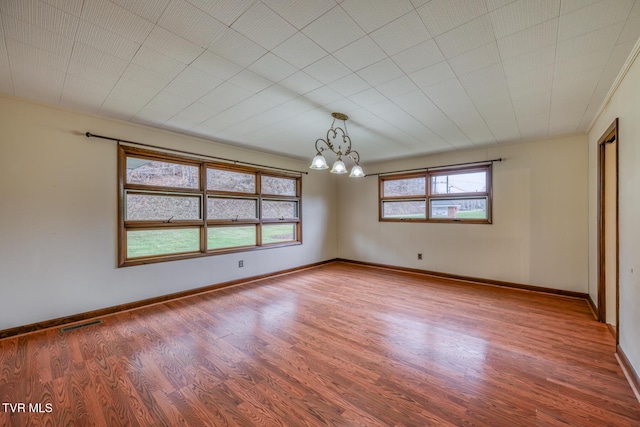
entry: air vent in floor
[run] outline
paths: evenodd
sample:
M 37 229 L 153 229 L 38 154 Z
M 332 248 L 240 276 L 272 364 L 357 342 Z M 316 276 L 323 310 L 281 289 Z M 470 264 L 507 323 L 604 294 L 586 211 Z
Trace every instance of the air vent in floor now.
M 83 323 L 76 324 L 60 328 L 60 333 L 64 333 L 83 328 L 100 324 L 102 324 L 104 320 L 98 319 L 94 320 Z

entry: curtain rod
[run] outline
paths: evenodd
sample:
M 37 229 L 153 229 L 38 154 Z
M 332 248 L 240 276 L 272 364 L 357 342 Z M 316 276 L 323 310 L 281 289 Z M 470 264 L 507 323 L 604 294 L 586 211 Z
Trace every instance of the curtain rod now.
M 496 162 L 500 162 L 504 160 L 503 158 L 499 158 L 495 159 L 489 160 L 470 162 L 437 166 L 419 168 L 411 169 L 400 170 L 370 174 L 365 175 L 368 176 L 376 176 L 407 172 L 427 171 L 452 167 L 472 165 L 479 165 L 491 163 Z
M 299 174 L 308 174 L 308 171 L 299 171 L 290 169 L 275 167 L 253 163 L 219 157 L 191 152 L 183 150 L 163 147 L 159 146 L 116 138 L 99 135 L 88 132 L 84 133 L 88 138 L 92 137 L 114 141 L 122 143 L 163 150 L 171 152 L 194 156 L 228 162 L 235 164 L 245 165 L 258 167 L 266 169 L 292 173 Z

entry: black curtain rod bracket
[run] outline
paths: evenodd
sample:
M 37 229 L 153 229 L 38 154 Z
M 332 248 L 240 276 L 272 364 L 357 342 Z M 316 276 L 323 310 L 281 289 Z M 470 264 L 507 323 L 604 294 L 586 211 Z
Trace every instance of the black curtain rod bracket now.
M 270 170 L 299 174 L 303 174 L 308 175 L 308 172 L 276 167 L 230 159 L 214 156 L 196 153 L 177 149 L 169 148 L 143 143 L 105 136 L 91 133 L 86 131 L 85 136 L 88 138 L 99 138 L 114 141 L 120 144 L 122 143 L 132 145 L 163 150 L 176 153 L 203 158 L 243 165 L 257 167 Z

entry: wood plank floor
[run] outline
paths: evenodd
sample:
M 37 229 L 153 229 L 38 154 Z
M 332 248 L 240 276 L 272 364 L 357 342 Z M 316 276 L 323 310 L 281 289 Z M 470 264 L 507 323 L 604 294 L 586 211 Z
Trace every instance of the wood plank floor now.
M 584 300 L 458 282 L 343 263 L 333 264 L 104 318 L 104 324 L 61 334 L 55 329 L 0 341 L 0 403 L 25 403 L 26 411 L 12 412 L 5 404 L 0 409 L 0 426 L 325 426 L 640 426 L 640 406 L 614 357 L 614 342 L 605 325 L 596 322 Z

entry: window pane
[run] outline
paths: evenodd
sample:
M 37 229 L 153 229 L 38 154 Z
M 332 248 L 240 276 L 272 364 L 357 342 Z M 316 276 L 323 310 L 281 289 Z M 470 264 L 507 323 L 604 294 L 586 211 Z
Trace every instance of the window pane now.
M 207 169 L 207 189 L 214 191 L 222 191 L 248 193 L 254 194 L 256 192 L 255 188 L 256 174 L 216 169 Z
M 487 171 L 479 171 L 481 172 L 476 172 L 456 174 L 432 176 L 431 181 L 432 194 L 470 193 L 477 192 L 487 192 Z
M 419 201 L 384 201 L 382 207 L 382 214 L 383 218 L 426 218 L 426 203 L 423 199 Z
M 281 201 L 263 200 L 262 205 L 262 218 L 280 219 L 281 218 L 298 218 L 298 203 L 290 201 Z
M 256 246 L 256 226 L 238 226 L 236 227 L 209 227 L 207 237 L 207 246 L 208 250 L 243 246 Z
M 436 219 L 488 219 L 487 202 L 487 198 L 473 198 L 469 199 L 446 199 L 430 200 L 430 217 Z
M 169 187 L 174 187 L 199 189 L 199 167 L 195 166 L 145 159 L 134 157 L 127 157 L 126 162 L 126 182 L 130 184 L 138 184 Z
M 189 252 L 196 252 L 200 250 L 200 232 L 199 228 L 181 229 L 170 228 L 172 229 L 154 230 L 127 230 L 127 258 L 131 258 Z
M 180 220 L 201 219 L 200 197 L 186 196 L 169 196 L 153 194 L 126 193 L 126 220 Z
M 210 197 L 208 200 L 208 204 L 207 209 L 208 219 L 257 219 L 257 199 L 246 199 L 220 198 Z
M 417 178 L 383 180 L 383 197 L 402 196 L 407 196 L 426 195 L 426 177 L 415 177 Z
M 285 242 L 292 241 L 296 240 L 296 224 L 275 224 L 271 225 L 262 225 L 262 243 L 265 244 Z
M 296 196 L 296 179 L 275 177 L 269 176 L 262 176 L 261 185 L 261 192 L 264 194 L 278 195 L 291 196 Z

